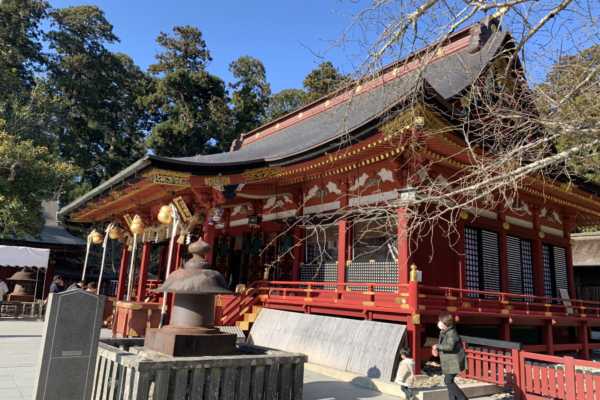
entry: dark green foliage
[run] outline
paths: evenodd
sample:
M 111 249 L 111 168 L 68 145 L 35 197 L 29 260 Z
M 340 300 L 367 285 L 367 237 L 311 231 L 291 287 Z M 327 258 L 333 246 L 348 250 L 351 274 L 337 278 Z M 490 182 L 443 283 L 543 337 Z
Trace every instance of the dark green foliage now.
M 327 61 L 322 63 L 315 69 L 306 76 L 303 82 L 304 87 L 307 94 L 306 102 L 308 103 L 316 100 L 336 90 L 350 82 L 349 78 L 338 71 L 331 62 Z
M 234 135 L 237 136 L 242 133 L 247 132 L 257 127 L 264 121 L 271 93 L 270 86 L 266 78 L 266 72 L 264 66 L 260 60 L 247 56 L 243 56 L 230 64 L 229 69 L 237 81 L 229 85 L 233 90 L 232 97 L 232 101 L 235 124 Z M 230 138 L 229 142 L 235 138 Z
M 55 10 L 50 13 L 53 23 L 47 35 L 50 48 L 53 52 L 49 59 L 47 80 L 43 97 L 55 101 L 56 107 L 51 117 L 56 131 L 51 134 L 56 140 L 62 158 L 72 162 L 81 168 L 83 172 L 79 183 L 95 186 L 121 170 L 144 154 L 144 131 L 147 127 L 147 117 L 140 99 L 150 87 L 150 81 L 127 55 L 111 53 L 105 46 L 118 40 L 101 10 L 94 6 L 79 6 Z
M 13 113 L 23 104 L 27 101 L 30 91 L 34 84 L 34 74 L 45 60 L 42 54 L 40 23 L 46 15 L 48 5 L 45 1 L 35 0 L 2 0 L 0 4 L 0 117 L 9 122 Z
M 559 150 L 568 149 L 597 139 L 596 133 L 597 127 L 600 122 L 600 72 L 598 68 L 600 64 L 600 46 L 596 45 L 574 55 L 562 57 L 553 67 L 549 73 L 544 84 L 538 88 L 543 94 L 539 96 L 539 103 L 544 119 L 549 118 L 554 122 L 560 135 L 556 145 Z M 569 159 L 569 167 L 578 176 L 600 184 L 600 157 L 592 155 L 599 153 L 588 149 L 585 154 L 575 155 Z M 578 90 L 574 92 L 576 86 L 589 77 L 589 82 Z M 563 126 L 580 127 L 574 131 L 562 128 Z M 560 106 L 556 107 L 556 102 L 561 102 Z M 545 118 L 544 114 L 550 116 Z
M 163 49 L 157 56 L 157 63 L 150 66 L 150 70 L 155 76 L 155 90 L 145 98 L 145 103 L 151 111 L 156 122 L 148 139 L 148 145 L 157 154 L 163 156 L 188 156 L 216 151 L 215 141 L 220 143 L 225 136 L 224 131 L 230 128 L 230 119 L 225 84 L 222 80 L 206 71 L 206 64 L 212 60 L 201 33 L 197 28 L 187 26 L 183 27 L 174 27 L 172 35 L 161 33 L 157 40 Z
M 299 108 L 306 103 L 307 93 L 300 89 L 284 89 L 271 97 L 267 111 L 267 119 L 272 120 L 289 113 Z

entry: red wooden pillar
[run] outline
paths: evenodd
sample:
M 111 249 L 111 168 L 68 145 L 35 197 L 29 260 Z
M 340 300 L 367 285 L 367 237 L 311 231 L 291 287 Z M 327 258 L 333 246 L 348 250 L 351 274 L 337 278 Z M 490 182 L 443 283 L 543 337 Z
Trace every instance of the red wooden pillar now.
M 146 294 L 146 285 L 150 258 L 151 246 L 151 242 L 144 242 L 142 250 L 142 254 L 141 258 L 139 275 L 137 292 L 136 299 L 139 302 L 143 302 Z
M 168 252 L 169 248 L 167 244 L 166 246 L 162 246 L 161 249 L 157 274 L 158 279 L 165 274 L 166 268 L 167 268 Z
M 406 209 L 404 208 L 398 208 L 397 213 L 397 232 L 398 260 L 397 258 L 398 266 L 398 278 L 399 284 L 407 284 L 409 281 L 409 251 L 408 228 L 408 223 Z
M 574 272 L 571 242 L 570 238 L 571 232 L 575 226 L 575 222 L 573 216 L 563 216 L 563 235 L 567 242 L 566 249 L 566 254 L 567 272 L 569 295 L 571 299 L 575 299 L 577 297 L 575 285 Z
M 510 341 L 511 334 L 510 333 L 510 324 L 508 319 L 503 321 L 502 320 L 501 327 L 501 333 L 500 331 L 501 340 L 508 341 Z
M 168 266 L 169 274 L 176 270 L 180 267 L 180 262 L 184 245 L 180 244 L 176 242 L 173 251 L 174 253 L 171 261 L 171 265 Z M 166 303 L 168 307 L 167 313 L 170 319 L 170 311 L 172 310 L 174 302 L 174 293 L 167 293 L 167 298 Z
M 407 329 L 409 334 L 410 346 L 411 353 L 415 364 L 415 374 L 420 374 L 421 370 L 422 355 L 421 350 L 422 350 L 421 341 L 422 328 L 419 321 L 415 321 L 415 316 L 409 318 L 407 325 Z
M 550 321 L 546 321 L 544 327 L 544 342 L 547 348 L 547 353 L 551 355 L 555 354 L 554 353 L 554 347 L 553 328 L 553 324 L 551 320 Z
M 581 353 L 581 357 L 585 359 L 589 360 L 590 353 L 589 344 L 589 327 L 586 320 L 579 325 L 578 330 L 579 341 L 582 345 Z
M 500 275 L 501 291 L 505 292 L 509 292 L 509 274 L 508 270 L 507 249 L 507 233 L 505 228 L 508 228 L 508 225 L 506 224 L 504 212 L 498 212 L 499 236 L 499 257 Z
M 124 299 L 126 287 L 126 281 L 128 265 L 128 261 L 130 254 L 126 243 L 123 243 L 123 247 L 122 252 L 119 269 L 118 281 L 116 295 L 116 300 L 120 301 Z
M 533 224 L 534 236 L 532 245 L 532 249 L 534 284 L 534 291 L 537 296 L 545 296 L 544 285 L 544 275 L 543 252 L 543 245 L 540 236 L 540 224 L 539 209 L 532 209 L 533 217 Z
M 337 281 L 339 290 L 344 290 L 344 283 L 346 282 L 346 278 L 345 274 L 346 270 L 347 252 L 347 244 L 348 222 L 345 218 L 338 221 L 338 248 L 337 271 Z

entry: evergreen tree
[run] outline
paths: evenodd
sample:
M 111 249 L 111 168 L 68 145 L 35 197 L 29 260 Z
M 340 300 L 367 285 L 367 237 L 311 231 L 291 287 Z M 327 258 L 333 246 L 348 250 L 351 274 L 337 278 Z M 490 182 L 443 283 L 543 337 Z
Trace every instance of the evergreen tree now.
M 40 101 L 49 100 L 53 108 L 52 114 L 48 116 L 49 125 L 56 130 L 47 135 L 55 139 L 62 158 L 82 168 L 82 175 L 79 180 L 82 185 L 94 186 L 123 169 L 144 154 L 143 138 L 148 119 L 141 100 L 151 82 L 127 55 L 111 53 L 105 46 L 118 40 L 100 8 L 93 6 L 80 6 L 60 9 L 51 11 L 52 28 L 47 35 L 50 49 L 49 68 L 47 80 L 40 88 L 40 92 L 31 107 L 44 107 Z
M 299 108 L 305 104 L 307 95 L 302 89 L 285 89 L 273 95 L 270 99 L 266 114 L 267 120 L 273 120 L 291 112 Z
M 43 223 L 41 212 L 42 201 L 52 199 L 59 193 L 64 185 L 71 181 L 75 173 L 75 168 L 71 165 L 62 161 L 45 147 L 37 146 L 31 141 L 23 141 L 5 132 L 4 127 L 4 122 L 0 119 L 0 237 L 28 235 L 35 235 L 41 230 Z
M 41 38 L 42 34 L 40 26 L 41 22 L 46 16 L 48 5 L 44 0 L 2 0 L 0 4 L 0 116 L 10 125 L 13 121 L 13 116 L 20 106 L 28 101 L 30 91 L 34 84 L 34 74 L 44 63 L 42 52 Z
M 574 55 L 562 57 L 551 69 L 544 83 L 538 87 L 540 95 L 539 104 L 542 115 L 551 113 L 553 120 L 557 121 L 558 130 L 561 124 L 568 124 L 581 127 L 597 127 L 600 122 L 600 73 L 598 69 L 600 65 L 600 45 L 595 45 Z M 582 157 L 572 157 L 569 163 L 570 169 L 578 176 L 600 184 L 600 156 L 587 154 Z M 556 143 L 557 149 L 562 150 L 596 139 L 595 131 L 591 129 L 588 134 L 580 130 L 571 133 L 563 132 Z M 573 82 L 577 82 L 589 76 L 589 83 L 584 89 L 574 92 Z M 561 101 L 560 107 L 556 107 L 555 101 Z
M 305 90 L 307 94 L 306 98 L 306 102 L 309 103 L 318 99 L 332 92 L 349 83 L 351 79 L 339 72 L 331 62 L 327 61 L 322 63 L 305 77 L 303 84 Z
M 228 108 L 225 84 L 221 79 L 209 73 L 206 69 L 207 64 L 211 61 L 211 57 L 201 33 L 197 28 L 189 26 L 174 27 L 172 36 L 162 32 L 156 40 L 163 50 L 157 56 L 157 63 L 150 66 L 150 71 L 155 77 L 155 88 L 152 94 L 146 97 L 145 101 L 152 112 L 156 122 L 148 139 L 148 145 L 157 154 L 163 156 L 189 156 L 217 151 L 216 143 L 223 142 L 227 136 L 224 132 L 230 124 L 230 113 Z
M 229 69 L 237 81 L 229 85 L 233 89 L 232 98 L 233 112 L 235 123 L 234 134 L 237 136 L 242 133 L 250 131 L 259 125 L 264 122 L 271 92 L 270 86 L 267 81 L 265 68 L 261 61 L 255 58 L 248 56 L 243 56 L 230 64 Z

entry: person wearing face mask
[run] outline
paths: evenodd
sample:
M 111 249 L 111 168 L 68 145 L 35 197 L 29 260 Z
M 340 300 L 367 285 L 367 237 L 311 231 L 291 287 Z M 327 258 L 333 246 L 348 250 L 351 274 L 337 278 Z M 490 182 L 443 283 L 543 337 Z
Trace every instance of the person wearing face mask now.
M 432 349 L 432 355 L 440 357 L 441 368 L 444 375 L 444 382 L 447 387 L 448 391 L 449 400 L 468 400 L 463 391 L 456 385 L 455 379 L 458 374 L 465 370 L 466 358 L 462 341 L 456 329 L 453 316 L 445 313 L 439 316 L 437 325 L 440 331 L 438 344 L 434 345 Z

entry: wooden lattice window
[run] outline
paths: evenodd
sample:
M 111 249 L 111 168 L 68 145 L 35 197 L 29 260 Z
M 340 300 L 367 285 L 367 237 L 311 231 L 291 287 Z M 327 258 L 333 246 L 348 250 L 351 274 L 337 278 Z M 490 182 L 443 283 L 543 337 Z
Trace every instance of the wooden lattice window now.
M 543 251 L 544 275 L 544 292 L 546 296 L 553 297 L 560 297 L 559 289 L 563 289 L 568 290 L 568 283 L 567 262 L 566 249 L 562 247 L 547 244 L 543 244 Z
M 507 236 L 507 256 L 508 278 L 508 290 L 510 293 L 534 295 L 532 255 L 532 245 L 531 241 L 512 236 Z
M 499 245 L 498 240 L 498 233 L 491 231 L 469 227 L 465 227 L 465 260 L 466 288 L 474 290 L 495 291 L 500 291 Z

